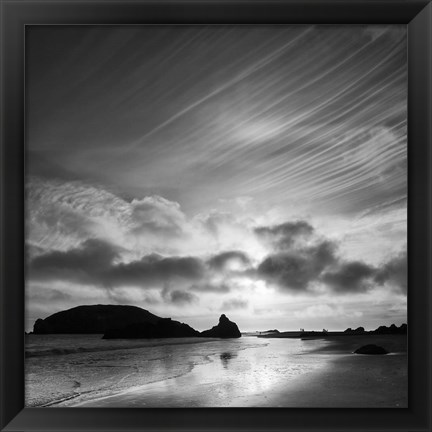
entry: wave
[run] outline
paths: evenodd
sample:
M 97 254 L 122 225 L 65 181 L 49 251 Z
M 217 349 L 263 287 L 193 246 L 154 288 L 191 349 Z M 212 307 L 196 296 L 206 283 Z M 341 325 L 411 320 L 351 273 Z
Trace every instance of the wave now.
M 151 342 L 148 340 L 141 344 L 129 345 L 112 345 L 105 347 L 102 346 L 92 347 L 56 348 L 33 350 L 25 350 L 25 358 L 75 354 L 84 353 L 101 352 L 123 350 L 127 350 L 151 347 L 159 347 L 169 345 L 179 345 L 201 343 L 218 341 L 220 339 L 212 338 L 197 338 L 195 339 L 185 338 L 183 339 L 177 339 L 155 340 Z
M 98 348 L 96 349 L 77 347 L 79 348 L 66 349 L 68 348 L 60 348 L 46 349 L 38 351 L 25 351 L 25 358 L 34 357 L 46 356 L 59 355 L 63 355 L 80 353 L 85 352 L 89 352 L 106 351 L 111 349 L 102 349 Z

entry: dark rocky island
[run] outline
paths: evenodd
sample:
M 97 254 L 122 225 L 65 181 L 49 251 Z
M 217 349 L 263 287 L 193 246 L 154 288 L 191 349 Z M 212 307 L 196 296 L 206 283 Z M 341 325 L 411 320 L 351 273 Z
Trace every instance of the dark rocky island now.
M 125 338 L 129 339 L 150 338 L 168 338 L 191 337 L 196 337 L 201 336 L 199 332 L 188 325 L 168 318 L 163 318 L 155 323 L 147 322 L 131 324 L 125 327 L 118 329 L 109 329 L 104 334 L 103 339 L 110 339 Z
M 34 334 L 91 334 L 104 333 L 109 329 L 122 328 L 130 324 L 145 323 L 154 324 L 162 319 L 146 310 L 133 306 L 111 305 L 89 305 L 87 306 L 80 306 L 67 310 L 56 313 L 44 319 L 38 319 L 34 325 Z
M 241 334 L 236 324 L 228 319 L 223 313 L 219 319 L 219 324 L 215 326 L 208 330 L 201 332 L 201 336 L 205 337 L 228 338 L 240 338 Z
M 104 339 L 172 338 L 193 337 L 238 338 L 241 334 L 236 324 L 228 319 L 225 315 L 221 315 L 218 325 L 201 333 L 188 325 L 168 318 L 162 318 L 155 315 L 146 310 L 133 306 L 111 305 L 91 305 L 87 306 L 80 306 L 56 313 L 44 319 L 38 319 L 34 325 L 34 334 L 103 334 Z

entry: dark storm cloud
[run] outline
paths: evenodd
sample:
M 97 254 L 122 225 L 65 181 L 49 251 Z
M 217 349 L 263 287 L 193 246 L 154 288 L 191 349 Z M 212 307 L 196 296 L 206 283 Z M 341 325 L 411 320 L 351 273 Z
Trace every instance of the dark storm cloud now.
M 317 242 L 318 237 L 312 237 L 314 230 L 308 223 L 287 223 L 273 227 L 260 228 L 259 235 L 274 236 L 274 252 L 268 255 L 258 266 L 256 270 L 256 276 L 264 279 L 276 285 L 281 291 L 292 292 L 313 292 L 313 283 L 320 283 L 324 285 L 329 293 L 342 294 L 366 292 L 386 283 L 390 288 L 403 293 L 407 293 L 407 255 L 405 250 L 377 267 L 368 264 L 360 261 L 347 261 L 337 254 L 337 244 L 329 240 L 319 241 L 313 246 L 305 246 L 305 243 L 295 241 L 296 237 L 304 240 L 305 235 L 311 240 Z
M 279 250 L 285 250 L 293 245 L 297 240 L 311 236 L 314 232 L 314 228 L 306 221 L 297 221 L 293 222 L 288 222 L 278 225 L 263 227 L 258 227 L 254 230 L 258 237 L 271 244 Z
M 321 280 L 331 288 L 333 292 L 343 293 L 364 292 L 371 288 L 371 277 L 375 275 L 376 269 L 373 267 L 359 261 L 351 261 L 353 262 L 342 263 L 338 265 L 337 269 L 333 270 L 330 270 L 322 275 Z
M 396 256 L 392 258 L 379 269 L 376 274 L 375 281 L 380 284 L 388 283 L 398 289 L 405 294 L 407 293 L 407 252 L 405 249 Z
M 195 295 L 191 293 L 185 291 L 181 291 L 175 290 L 169 293 L 169 298 L 171 302 L 179 305 L 188 304 L 194 303 L 198 301 L 198 297 Z
M 329 270 L 322 274 L 321 280 L 334 292 L 341 293 L 365 292 L 373 289 L 380 285 L 387 284 L 389 288 L 396 292 L 407 293 L 407 252 L 404 250 L 398 254 L 382 264 L 376 267 L 360 261 L 344 262 L 341 261 L 336 267 Z
M 117 285 L 131 284 L 136 285 L 157 284 L 175 279 L 198 280 L 205 276 L 205 265 L 200 259 L 192 257 L 161 257 L 156 255 L 144 256 L 141 260 L 113 265 L 105 275 L 106 283 Z
M 259 264 L 255 272 L 255 277 L 262 278 L 277 286 L 282 292 L 312 292 L 316 283 L 323 284 L 327 292 L 337 294 L 366 292 L 380 285 L 388 284 L 395 289 L 406 293 L 407 287 L 407 257 L 405 251 L 376 267 L 360 261 L 346 261 L 338 253 L 338 244 L 329 240 L 324 240 L 307 221 L 295 221 L 272 226 L 255 228 L 255 234 L 266 242 L 273 251 Z
M 162 284 L 175 279 L 198 280 L 204 276 L 205 270 L 205 265 L 200 259 L 192 257 L 165 257 L 155 254 L 148 255 L 139 260 L 126 263 L 115 263 L 115 259 L 119 257 L 119 249 L 109 243 L 98 240 L 87 240 L 80 247 L 66 251 L 55 251 L 36 257 L 30 262 L 29 269 L 30 278 L 37 280 L 67 280 L 75 282 L 108 286 L 121 286 L 129 284 L 143 286 L 150 284 Z
M 209 259 L 208 263 L 211 268 L 218 271 L 224 270 L 230 262 L 240 262 L 243 266 L 247 266 L 250 264 L 250 260 L 248 256 L 244 252 L 240 251 L 227 251 L 214 256 Z
M 100 240 L 93 239 L 83 242 L 79 247 L 66 251 L 52 251 L 36 257 L 30 262 L 29 268 L 30 278 L 37 280 L 66 280 L 83 283 L 100 283 L 112 264 L 113 260 L 119 256 L 119 249 L 107 242 Z
M 329 241 L 324 241 L 314 246 L 288 251 L 275 253 L 268 256 L 259 264 L 257 271 L 258 276 L 263 277 L 277 284 L 281 290 L 303 291 L 306 290 L 311 282 L 316 281 L 323 270 L 337 261 L 335 254 L 336 248 L 335 244 Z

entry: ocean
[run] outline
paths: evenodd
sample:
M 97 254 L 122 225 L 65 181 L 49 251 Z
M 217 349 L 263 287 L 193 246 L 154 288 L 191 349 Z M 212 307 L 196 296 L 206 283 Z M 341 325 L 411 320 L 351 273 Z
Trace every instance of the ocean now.
M 104 340 L 101 335 L 26 335 L 25 354 L 25 403 L 27 407 L 70 407 L 79 406 L 146 407 L 232 406 L 233 401 L 247 405 L 247 398 L 258 395 L 263 397 L 282 381 L 286 381 L 324 366 L 330 355 L 313 355 L 314 351 L 326 344 L 326 340 L 272 339 L 249 337 L 228 340 L 196 338 L 124 340 Z

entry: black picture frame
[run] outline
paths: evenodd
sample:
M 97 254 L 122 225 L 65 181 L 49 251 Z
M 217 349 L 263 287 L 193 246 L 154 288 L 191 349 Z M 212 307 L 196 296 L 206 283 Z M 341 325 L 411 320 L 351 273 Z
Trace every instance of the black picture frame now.
M 117 431 L 134 430 L 194 431 L 199 430 L 249 431 L 280 430 L 300 431 L 351 430 L 374 431 L 431 431 L 431 425 L 431 291 L 431 150 L 432 4 L 425 0 L 290 0 L 276 1 L 252 0 L 136 1 L 1 0 L 1 110 L 1 252 L 1 289 L 0 294 L 1 344 L 0 427 L 2 431 L 95 430 Z M 175 23 L 238 24 L 304 24 L 308 23 L 349 24 L 406 24 L 408 29 L 409 82 L 408 87 L 408 252 L 409 283 L 408 306 L 409 338 L 409 407 L 405 409 L 232 409 L 213 408 L 191 409 L 156 409 L 24 408 L 24 159 L 25 155 L 24 50 L 25 27 L 29 25 L 50 24 L 170 24 Z

